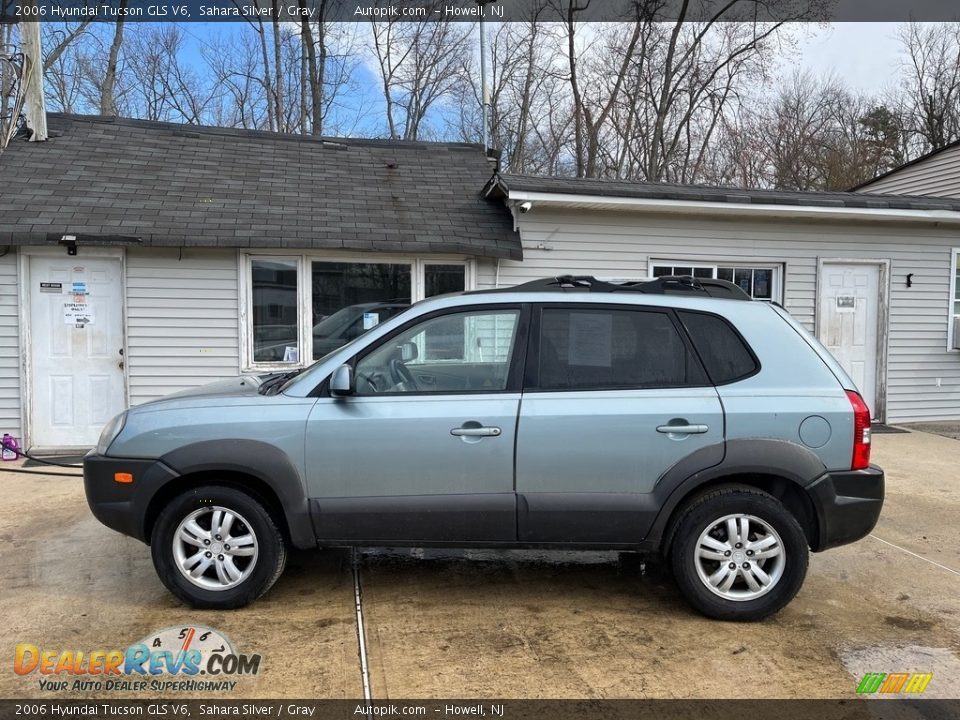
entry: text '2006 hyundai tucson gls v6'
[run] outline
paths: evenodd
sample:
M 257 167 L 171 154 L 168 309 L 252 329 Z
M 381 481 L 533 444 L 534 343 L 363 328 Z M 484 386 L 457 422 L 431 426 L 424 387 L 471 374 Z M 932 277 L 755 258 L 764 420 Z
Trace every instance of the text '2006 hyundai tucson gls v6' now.
M 85 490 L 92 512 L 106 525 L 150 544 L 158 575 L 173 594 L 196 607 L 241 607 L 267 591 L 283 571 L 287 548 L 364 545 L 525 547 L 659 552 L 668 558 L 680 589 L 694 607 L 714 618 L 752 620 L 774 613 L 795 597 L 805 577 L 809 554 L 862 538 L 875 526 L 883 503 L 884 473 L 870 463 L 870 413 L 852 381 L 827 351 L 779 306 L 752 300 L 732 283 L 683 277 L 617 285 L 587 278 L 560 277 L 508 289 L 441 296 L 418 303 L 297 374 L 238 378 L 136 407 L 112 420 L 85 461 Z

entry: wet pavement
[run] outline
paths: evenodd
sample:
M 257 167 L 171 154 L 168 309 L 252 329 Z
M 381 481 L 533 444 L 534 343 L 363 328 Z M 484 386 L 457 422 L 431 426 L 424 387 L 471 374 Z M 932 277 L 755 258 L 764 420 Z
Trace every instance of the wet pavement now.
M 230 612 L 192 611 L 171 598 L 155 576 L 147 547 L 102 527 L 86 510 L 80 478 L 0 473 L 4 486 L 0 511 L 0 650 L 9 660 L 0 676 L 0 697 L 52 697 L 39 687 L 37 673 L 21 677 L 9 670 L 16 643 L 32 643 L 44 649 L 103 650 L 121 648 L 162 628 L 203 625 L 228 635 L 240 652 L 262 654 L 262 670 L 219 697 L 355 698 L 363 695 L 352 562 L 358 564 L 371 695 L 376 699 L 421 697 L 536 698 L 713 698 L 852 697 L 864 672 L 934 672 L 925 697 L 960 697 L 960 477 L 958 440 L 918 432 L 875 436 L 874 460 L 887 469 L 888 502 L 875 533 L 859 543 L 812 556 L 807 581 L 797 598 L 776 617 L 754 625 L 707 621 L 687 607 L 663 567 L 616 553 L 392 549 L 336 550 L 293 554 L 283 577 L 269 594 L 249 608 Z M 64 693 L 56 697 L 131 697 L 131 693 Z

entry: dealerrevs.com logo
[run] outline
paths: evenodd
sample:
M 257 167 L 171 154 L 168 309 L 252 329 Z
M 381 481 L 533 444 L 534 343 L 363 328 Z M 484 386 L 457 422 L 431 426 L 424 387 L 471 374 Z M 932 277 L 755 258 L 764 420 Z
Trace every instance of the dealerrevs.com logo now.
M 235 651 L 233 643 L 223 634 L 211 628 L 201 626 L 170 627 L 150 635 L 123 649 L 89 650 L 42 648 L 34 644 L 22 643 L 16 646 L 14 656 L 14 672 L 21 676 L 36 676 L 41 690 L 53 692 L 132 691 L 232 691 L 237 685 L 236 677 L 253 676 L 259 672 L 261 659 L 260 654 L 240 654 Z

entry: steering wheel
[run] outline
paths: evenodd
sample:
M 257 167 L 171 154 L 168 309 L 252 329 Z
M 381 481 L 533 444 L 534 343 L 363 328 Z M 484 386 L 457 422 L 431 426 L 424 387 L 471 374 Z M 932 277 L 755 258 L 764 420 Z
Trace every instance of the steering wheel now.
M 356 377 L 366 382 L 370 390 L 374 393 L 379 393 L 380 389 L 378 388 L 376 379 L 371 375 L 365 373 L 357 372 Z
M 392 379 L 396 385 L 402 383 L 408 390 L 415 391 L 419 389 L 417 384 L 411 372 L 400 359 L 394 358 L 389 361 L 389 368 Z

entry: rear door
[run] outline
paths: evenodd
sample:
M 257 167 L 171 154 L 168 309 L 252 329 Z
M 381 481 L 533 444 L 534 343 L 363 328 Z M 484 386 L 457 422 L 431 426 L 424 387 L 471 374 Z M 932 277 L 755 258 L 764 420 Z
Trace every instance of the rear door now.
M 722 460 L 724 429 L 722 405 L 671 310 L 624 305 L 546 305 L 534 311 L 517 435 L 516 485 L 518 496 L 518 526 L 520 542 L 576 543 L 635 543 L 643 539 L 658 510 L 651 494 L 660 476 L 678 461 L 701 449 L 710 447 L 708 465 Z

